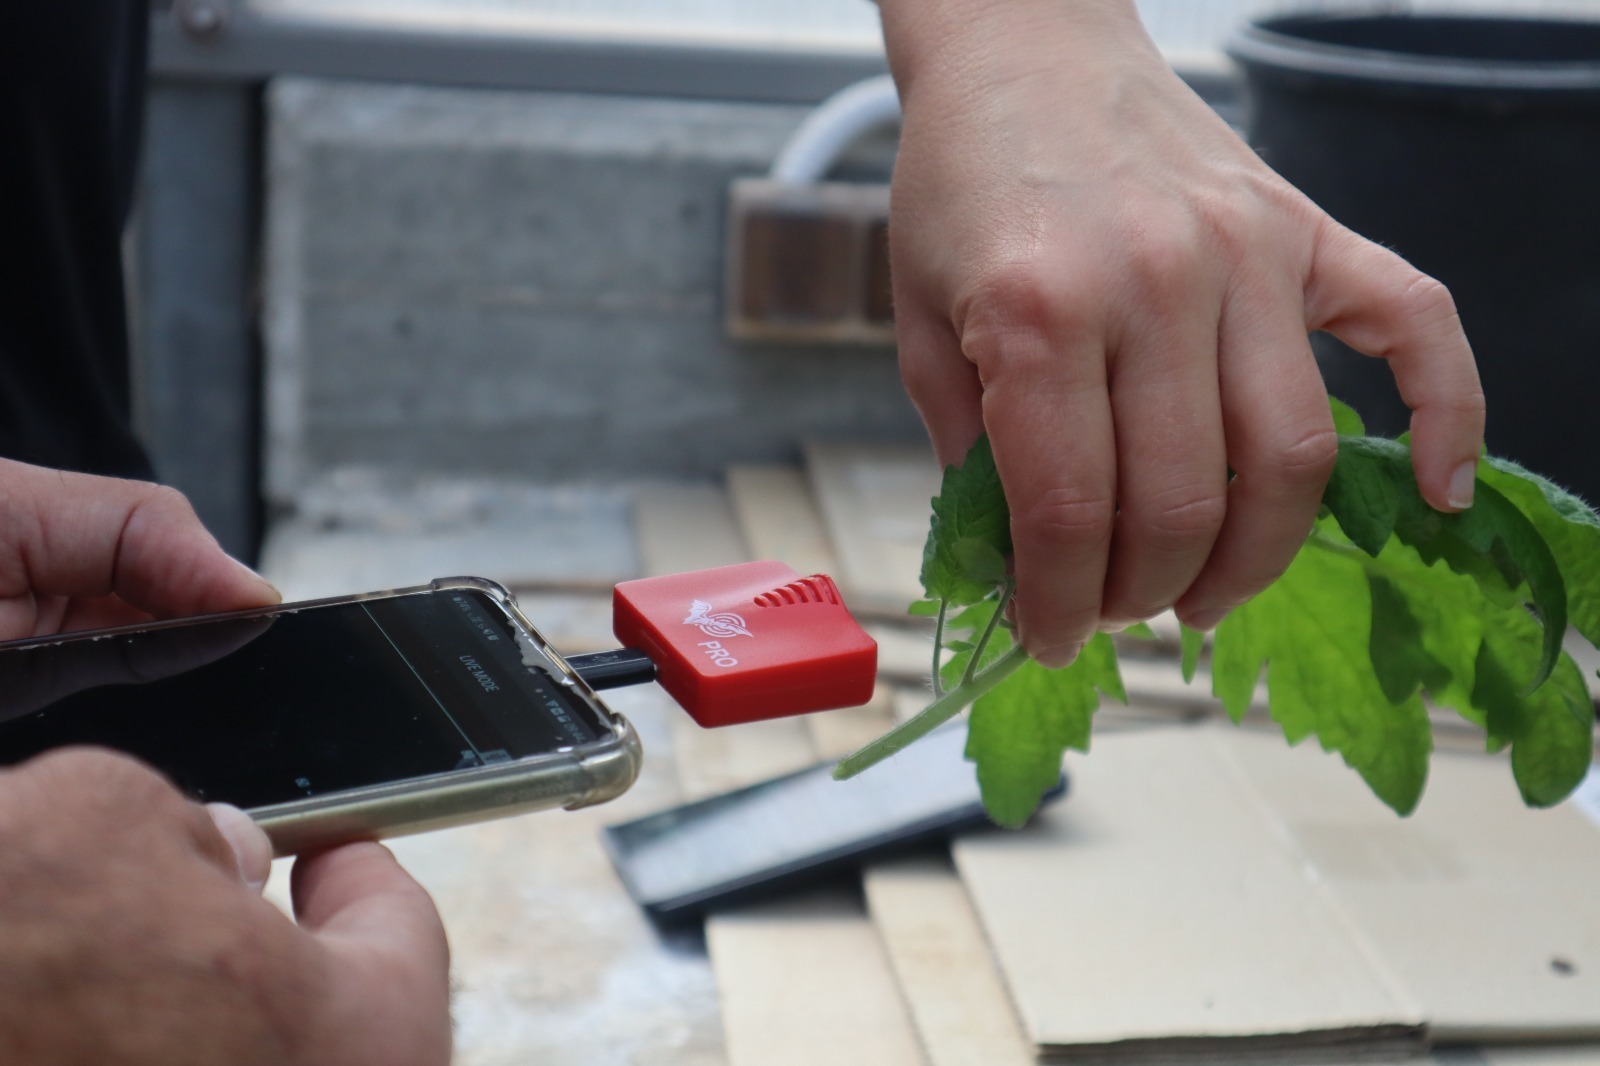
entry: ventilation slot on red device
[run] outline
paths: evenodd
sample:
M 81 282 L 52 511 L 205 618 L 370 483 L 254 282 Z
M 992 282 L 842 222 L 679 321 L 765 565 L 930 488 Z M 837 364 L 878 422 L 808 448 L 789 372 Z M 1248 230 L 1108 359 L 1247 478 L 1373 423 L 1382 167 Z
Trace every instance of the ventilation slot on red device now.
M 842 598 L 833 580 L 828 575 L 816 574 L 795 581 L 755 597 L 753 602 L 760 607 L 776 607 L 806 603 L 823 603 L 842 606 Z

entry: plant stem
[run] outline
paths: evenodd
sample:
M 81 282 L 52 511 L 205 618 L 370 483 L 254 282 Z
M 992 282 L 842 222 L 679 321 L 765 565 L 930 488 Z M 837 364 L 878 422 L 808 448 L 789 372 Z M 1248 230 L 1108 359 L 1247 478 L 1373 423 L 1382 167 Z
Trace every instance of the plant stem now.
M 996 607 L 987 624 L 984 631 L 974 647 L 961 681 L 962 686 L 969 684 L 974 680 L 979 665 L 996 629 L 998 622 L 1003 618 L 1006 608 L 1015 588 L 1015 580 L 1008 578 L 1000 593 Z
M 933 644 L 931 677 L 933 693 L 936 699 L 944 695 L 944 691 L 940 674 L 948 600 L 941 597 L 938 610 Z
M 951 689 L 915 716 L 842 760 L 834 770 L 834 779 L 845 780 L 895 754 L 952 718 L 967 706 L 980 698 L 1028 661 L 1028 655 L 1019 645 L 1010 649 L 990 665 Z

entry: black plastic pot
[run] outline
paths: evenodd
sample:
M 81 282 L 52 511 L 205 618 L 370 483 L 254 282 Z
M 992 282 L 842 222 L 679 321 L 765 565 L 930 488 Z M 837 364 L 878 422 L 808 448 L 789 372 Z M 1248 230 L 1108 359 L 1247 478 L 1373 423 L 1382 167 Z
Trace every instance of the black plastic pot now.
M 1248 136 L 1267 162 L 1345 225 L 1393 249 L 1450 287 L 1475 350 L 1489 405 L 1488 446 L 1562 482 L 1593 500 L 1600 500 L 1600 313 L 1600 22 L 1368 14 L 1277 18 L 1257 22 L 1233 38 L 1229 50 L 1245 71 L 1250 97 Z M 1320 336 L 1315 343 L 1329 389 L 1358 408 L 1375 431 L 1398 432 L 1407 421 L 1386 366 Z

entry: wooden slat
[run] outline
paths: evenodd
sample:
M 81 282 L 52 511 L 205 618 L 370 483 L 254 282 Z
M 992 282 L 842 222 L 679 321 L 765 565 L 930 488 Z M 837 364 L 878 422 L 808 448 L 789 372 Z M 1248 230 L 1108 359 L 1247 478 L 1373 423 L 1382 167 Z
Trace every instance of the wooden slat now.
M 879 683 L 871 701 L 865 705 L 812 714 L 805 717 L 814 749 L 820 759 L 837 759 L 852 753 L 892 728 L 897 723 L 894 714 L 894 691 L 890 686 Z
M 707 938 L 722 1001 L 729 1066 L 924 1066 L 924 1057 L 875 930 L 856 897 L 843 894 L 806 897 L 714 916 L 707 924 Z
M 921 596 L 920 575 L 922 551 L 928 529 L 930 500 L 939 489 L 940 471 L 929 447 L 921 446 L 810 443 L 805 449 L 807 473 L 840 564 L 838 578 L 850 604 L 902 615 L 907 604 Z
M 931 624 L 923 626 L 889 625 L 881 623 L 868 623 L 864 627 L 878 644 L 878 662 L 879 676 L 888 680 L 921 685 L 928 682 L 932 670 L 933 628 Z
M 728 491 L 737 523 L 753 557 L 781 561 L 802 574 L 823 573 L 835 575 L 839 564 L 803 471 L 796 467 L 770 466 L 735 466 L 728 470 Z
M 803 718 L 785 718 L 710 729 L 702 728 L 685 714 L 679 714 L 672 723 L 672 737 L 680 787 L 686 801 L 701 799 L 809 766 L 820 761 Z
M 947 858 L 910 858 L 875 864 L 865 871 L 864 883 L 868 906 L 931 1066 L 1032 1066 L 1035 1058 L 1008 997 L 1004 984 L 962 883 Z
M 749 551 L 740 532 L 726 492 L 719 486 L 700 484 L 651 484 L 638 487 L 634 501 L 634 526 L 641 567 L 649 577 L 732 564 L 750 559 Z

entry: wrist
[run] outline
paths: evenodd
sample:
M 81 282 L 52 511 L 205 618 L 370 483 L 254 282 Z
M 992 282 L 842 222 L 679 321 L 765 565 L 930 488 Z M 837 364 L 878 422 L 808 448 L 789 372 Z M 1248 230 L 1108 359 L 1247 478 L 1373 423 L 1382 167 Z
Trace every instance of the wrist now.
M 1069 69 L 1079 69 L 1131 51 L 1159 55 L 1140 19 L 1133 0 L 878 0 L 889 62 L 904 98 L 925 69 L 936 72 L 982 67 L 993 57 L 1004 69 L 1034 56 L 1041 62 Z

